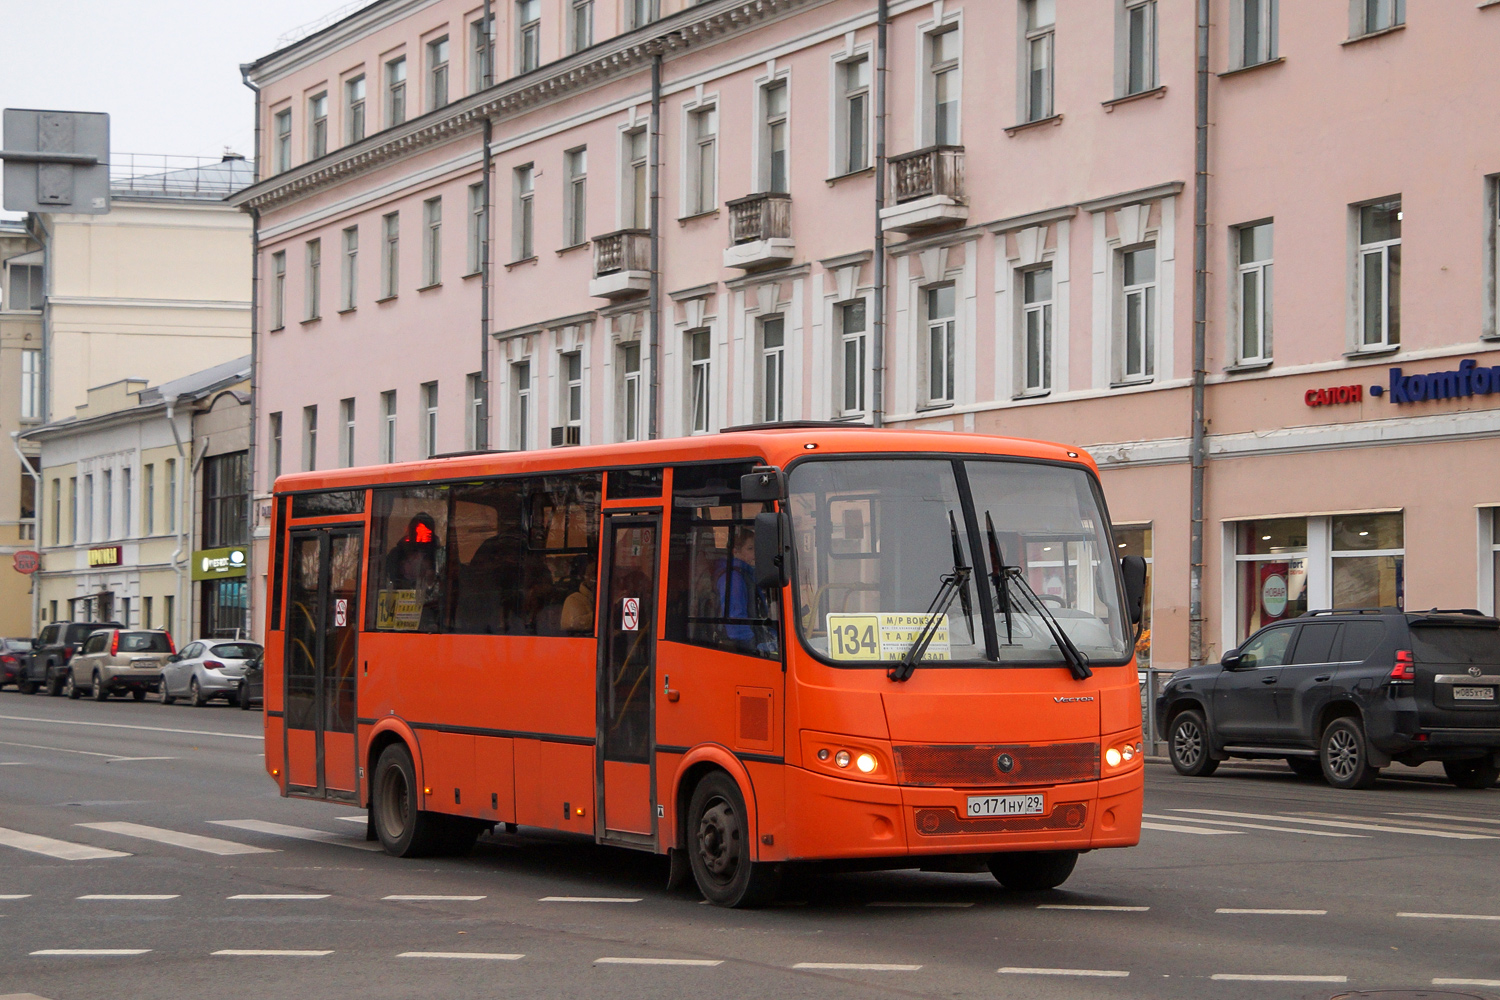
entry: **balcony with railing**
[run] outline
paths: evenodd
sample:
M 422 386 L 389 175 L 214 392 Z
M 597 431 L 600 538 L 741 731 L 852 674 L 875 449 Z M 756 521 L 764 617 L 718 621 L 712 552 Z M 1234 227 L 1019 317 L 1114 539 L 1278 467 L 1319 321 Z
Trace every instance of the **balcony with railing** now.
M 791 198 L 789 194 L 765 192 L 729 201 L 730 245 L 724 252 L 724 266 L 750 270 L 789 263 L 796 253 L 791 231 Z
M 590 296 L 613 299 L 637 296 L 648 291 L 650 287 L 650 231 L 645 229 L 625 229 L 592 238 L 594 261 L 593 278 L 589 285 Z
M 966 221 L 969 214 L 965 189 L 964 147 L 959 146 L 933 146 L 889 158 L 890 182 L 895 204 L 880 213 L 887 230 L 909 233 Z

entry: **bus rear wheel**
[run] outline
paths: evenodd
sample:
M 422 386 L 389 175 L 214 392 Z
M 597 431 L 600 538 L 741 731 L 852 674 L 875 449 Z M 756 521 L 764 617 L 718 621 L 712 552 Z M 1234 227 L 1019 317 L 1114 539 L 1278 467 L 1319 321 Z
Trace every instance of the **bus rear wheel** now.
M 688 853 L 695 881 L 706 900 L 716 905 L 733 908 L 756 907 L 774 898 L 779 888 L 779 874 L 773 864 L 753 862 L 748 815 L 738 785 L 727 773 L 716 771 L 704 777 L 695 788 L 688 809 Z
M 1079 855 L 1077 851 L 1052 851 L 1048 852 L 1010 852 L 993 854 L 989 860 L 989 867 L 993 875 L 1005 888 L 1018 891 L 1039 891 L 1053 889 L 1065 882 L 1074 869 Z
M 411 755 L 404 745 L 398 743 L 387 747 L 381 754 L 376 765 L 372 787 L 372 800 L 376 832 L 384 850 L 389 854 L 399 857 L 420 857 L 432 854 L 440 845 L 444 828 L 441 817 L 419 809 L 420 794 Z

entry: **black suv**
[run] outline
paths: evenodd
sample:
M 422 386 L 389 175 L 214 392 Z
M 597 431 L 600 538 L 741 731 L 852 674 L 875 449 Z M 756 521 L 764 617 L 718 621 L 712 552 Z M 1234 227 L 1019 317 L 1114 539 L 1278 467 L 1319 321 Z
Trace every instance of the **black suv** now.
M 1157 720 L 1175 769 L 1185 776 L 1206 776 L 1228 758 L 1283 758 L 1299 776 L 1322 776 L 1336 788 L 1369 788 L 1382 768 L 1396 762 L 1414 766 L 1426 761 L 1441 761 L 1452 783 L 1465 788 L 1489 788 L 1500 778 L 1500 620 L 1473 610 L 1406 612 L 1394 608 L 1313 612 L 1260 629 L 1218 663 L 1180 670 L 1171 676 L 1157 699 Z
M 107 628 L 125 628 L 120 622 L 54 622 L 45 626 L 34 643 L 23 681 L 18 685 L 23 693 L 32 694 L 41 686 L 49 695 L 60 696 L 70 672 L 69 663 L 86 638 L 95 631 Z

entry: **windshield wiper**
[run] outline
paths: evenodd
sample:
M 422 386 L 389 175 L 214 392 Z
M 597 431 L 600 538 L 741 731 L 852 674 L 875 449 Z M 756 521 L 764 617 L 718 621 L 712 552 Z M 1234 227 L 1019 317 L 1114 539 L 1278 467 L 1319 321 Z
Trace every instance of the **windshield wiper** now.
M 968 587 L 972 569 L 964 561 L 953 513 L 950 509 L 950 532 L 953 546 L 954 562 L 953 572 L 942 577 L 941 586 L 929 605 L 924 626 L 907 652 L 888 671 L 889 680 L 903 682 L 908 680 L 935 637 L 942 621 L 956 596 L 962 595 L 962 605 L 969 620 L 970 635 L 972 636 L 972 608 Z
M 1022 607 L 1030 606 L 1043 621 L 1075 680 L 1083 680 L 1093 676 L 1087 658 L 1076 646 L 1026 580 L 1020 567 L 1005 565 L 990 513 L 986 511 L 986 521 L 991 560 L 993 565 L 992 577 L 1000 607 L 1006 617 L 1007 633 L 1007 644 L 1011 644 L 1011 584 L 1016 585 L 1022 598 Z

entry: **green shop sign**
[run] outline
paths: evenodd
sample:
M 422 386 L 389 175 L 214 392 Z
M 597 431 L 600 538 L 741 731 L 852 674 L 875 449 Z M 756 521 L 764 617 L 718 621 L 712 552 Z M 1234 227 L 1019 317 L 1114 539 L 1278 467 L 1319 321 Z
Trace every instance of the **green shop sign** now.
M 195 551 L 192 557 L 192 580 L 197 581 L 246 576 L 248 566 L 248 549 L 244 547 L 227 547 Z

